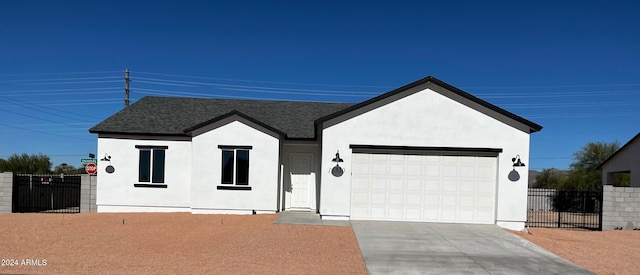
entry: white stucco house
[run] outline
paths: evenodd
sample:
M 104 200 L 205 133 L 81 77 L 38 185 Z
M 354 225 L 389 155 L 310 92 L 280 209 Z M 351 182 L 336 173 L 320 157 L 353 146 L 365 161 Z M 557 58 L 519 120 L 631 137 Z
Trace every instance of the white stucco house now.
M 530 134 L 542 130 L 541 126 L 491 104 L 432 77 L 422 79 L 358 104 L 161 97 L 145 97 L 91 128 L 89 132 L 98 134 L 99 175 L 97 185 L 97 212 L 171 212 L 256 214 L 295 210 L 315 211 L 324 219 L 415 221 L 494 224 L 517 230 L 524 228 L 527 211 L 527 168 L 513 166 L 515 157 L 528 164 Z
M 621 147 L 598 167 L 598 169 L 602 170 L 602 181 L 603 185 L 614 185 L 614 173 L 630 173 L 630 187 L 640 187 L 640 133 L 639 133 Z

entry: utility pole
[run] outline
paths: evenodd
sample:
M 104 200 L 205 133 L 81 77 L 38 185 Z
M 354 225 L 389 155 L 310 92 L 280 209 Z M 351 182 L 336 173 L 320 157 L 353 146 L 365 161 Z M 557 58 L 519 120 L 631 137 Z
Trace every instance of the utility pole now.
M 129 106 L 129 92 L 130 94 L 129 85 L 130 81 L 129 74 L 129 69 L 126 69 L 125 72 L 125 78 L 124 97 L 124 106 L 125 108 Z

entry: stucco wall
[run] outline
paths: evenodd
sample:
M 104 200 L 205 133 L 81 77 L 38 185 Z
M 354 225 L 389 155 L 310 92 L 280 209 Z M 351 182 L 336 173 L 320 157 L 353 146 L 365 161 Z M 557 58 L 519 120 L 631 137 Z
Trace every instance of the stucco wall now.
M 623 149 L 615 154 L 615 156 L 602 166 L 602 181 L 604 185 L 609 185 L 613 184 L 613 172 L 630 172 L 630 176 L 631 186 L 636 187 L 640 187 L 640 138 L 634 138 L 630 143 L 626 144 Z
M 191 145 L 190 141 L 164 140 L 109 138 L 99 137 L 97 158 L 102 158 L 106 155 L 111 156 L 111 161 L 98 161 L 97 194 L 96 201 L 98 212 L 190 212 L 189 206 L 191 186 Z M 135 145 L 152 146 L 169 146 L 165 153 L 165 183 L 168 188 L 155 188 L 133 187 L 138 183 L 139 163 L 139 150 Z M 110 174 L 105 172 L 105 167 L 110 164 L 115 167 L 115 172 Z
M 498 157 L 498 170 L 496 223 L 501 226 L 518 230 L 524 228 L 527 210 L 527 185 L 528 171 L 525 167 L 517 168 L 520 178 L 516 183 L 508 180 L 508 174 L 513 170 L 511 158 L 518 154 L 524 163 L 529 164 L 529 134 L 519 130 L 433 91 L 427 89 L 396 100 L 396 101 L 334 125 L 330 120 L 323 131 L 321 175 L 322 179 L 320 214 L 328 216 L 341 216 L 346 217 L 350 216 L 351 160 L 350 144 L 371 145 L 422 146 L 431 147 L 462 147 L 495 148 L 504 149 Z M 330 162 L 338 150 L 344 161 L 345 174 L 341 177 L 332 177 L 329 172 L 334 163 Z
M 192 172 L 191 207 L 193 213 L 252 213 L 255 209 L 256 213 L 267 212 L 276 212 L 278 208 L 279 159 L 280 141 L 274 136 L 257 129 L 258 127 L 248 122 L 234 121 L 233 120 L 213 125 L 204 132 L 200 133 L 192 138 Z M 252 190 L 218 190 L 217 187 L 221 185 L 222 152 L 218 145 L 227 146 L 252 146 L 249 152 L 249 185 Z
M 612 230 L 617 227 L 621 227 L 627 230 L 633 229 L 637 227 L 640 228 L 640 188 L 628 187 L 616 187 L 609 185 L 603 186 L 603 197 L 602 230 Z

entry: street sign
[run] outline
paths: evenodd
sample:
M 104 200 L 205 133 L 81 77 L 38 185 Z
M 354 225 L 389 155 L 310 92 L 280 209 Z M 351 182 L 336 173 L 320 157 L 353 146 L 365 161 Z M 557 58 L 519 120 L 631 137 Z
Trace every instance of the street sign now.
M 93 164 L 97 163 L 97 159 L 95 158 L 85 158 L 81 159 L 81 161 L 82 164 L 95 163 Z
M 94 163 L 88 163 L 85 167 L 85 171 L 89 174 L 95 174 L 97 171 L 97 165 Z

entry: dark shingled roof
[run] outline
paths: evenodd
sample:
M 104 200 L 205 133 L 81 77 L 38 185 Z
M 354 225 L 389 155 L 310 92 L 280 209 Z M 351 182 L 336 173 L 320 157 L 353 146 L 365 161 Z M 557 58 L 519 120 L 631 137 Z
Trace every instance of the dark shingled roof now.
M 354 104 L 344 103 L 331 103 L 280 101 L 214 99 L 194 98 L 159 97 L 148 97 L 143 98 L 89 129 L 91 133 L 171 135 L 184 135 L 186 130 L 231 113 L 238 112 L 284 134 L 289 138 L 315 138 L 314 121 L 320 118 L 342 110 Z
M 445 89 L 441 93 L 455 100 L 460 97 L 471 102 L 468 106 L 528 133 L 540 131 L 543 127 L 478 98 L 433 77 L 429 76 L 358 104 L 284 101 L 246 100 L 191 98 L 161 97 L 145 97 L 93 127 L 88 131 L 96 133 L 159 135 L 188 135 L 190 131 L 231 115 L 238 115 L 286 137 L 294 139 L 304 139 L 315 138 L 315 125 L 357 110 L 366 106 L 407 91 L 415 87 L 431 83 Z

